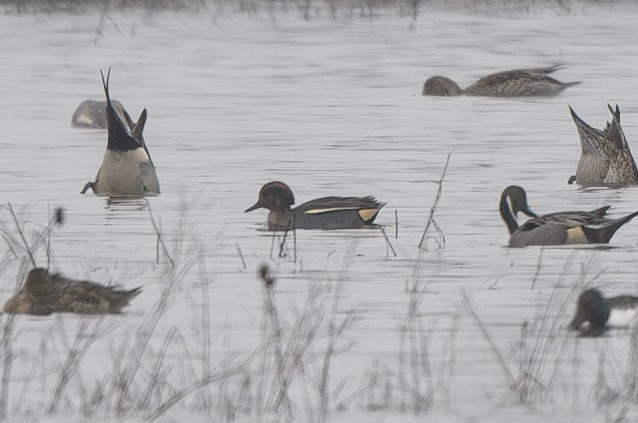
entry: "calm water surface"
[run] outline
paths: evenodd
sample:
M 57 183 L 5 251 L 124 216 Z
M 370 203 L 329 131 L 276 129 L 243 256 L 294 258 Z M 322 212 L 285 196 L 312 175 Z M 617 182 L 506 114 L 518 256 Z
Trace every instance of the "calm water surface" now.
M 565 330 L 582 286 L 599 285 L 606 294 L 638 293 L 636 282 L 638 221 L 620 230 L 608 249 L 507 249 L 507 231 L 496 210 L 501 190 L 512 183 L 525 186 L 532 209 L 540 213 L 572 209 L 593 209 L 609 203 L 615 216 L 638 210 L 637 188 L 583 190 L 565 183 L 575 171 L 581 148 L 567 105 L 593 126 L 601 129 L 610 117 L 606 103 L 620 106 L 624 131 L 634 152 L 638 137 L 637 8 L 612 6 L 602 9 L 579 8 L 572 14 L 541 11 L 518 18 L 424 11 L 417 22 L 391 15 L 373 20 L 305 21 L 293 16 L 253 17 L 229 14 L 113 13 L 96 36 L 100 16 L 0 16 L 0 43 L 3 53 L 1 116 L 0 200 L 12 203 L 21 220 L 43 225 L 51 208 L 62 205 L 69 213 L 65 225 L 53 231 L 51 267 L 70 276 L 145 288 L 113 330 L 89 349 L 81 378 L 88 390 L 111 367 L 114 345 L 126 344 L 163 290 L 162 265 L 156 265 L 156 238 L 147 207 L 140 203 L 108 205 L 103 198 L 78 194 L 85 182 L 95 177 L 105 149 L 105 131 L 71 129 L 70 116 L 82 99 L 103 99 L 99 70 L 111 68 L 111 94 L 136 115 L 145 107 L 149 113 L 145 134 L 160 179 L 162 195 L 148 200 L 173 256 L 186 268 L 153 340 L 159 348 L 171 326 L 179 328 L 185 346 L 174 354 L 197 354 L 203 310 L 209 310 L 214 364 L 228 354 L 247 354 L 261 344 L 262 294 L 254 273 L 260 263 L 270 261 L 278 277 L 276 293 L 283 314 L 291 318 L 314 287 L 335 284 L 343 268 L 344 282 L 338 314 L 357 317 L 340 343 L 350 347 L 332 361 L 331 386 L 347 381 L 338 398 L 347 409 L 333 418 L 346 421 L 382 401 L 357 395 L 375 364 L 398 373 L 409 298 L 406 288 L 417 281 L 423 292 L 417 318 L 424 343 L 427 337 L 433 385 L 433 412 L 452 421 L 516 420 L 595 421 L 620 414 L 625 401 L 596 402 L 597 373 L 602 362 L 610 388 L 621 390 L 629 345 L 627 333 L 619 330 L 600 340 L 577 340 Z M 373 195 L 387 204 L 376 221 L 385 226 L 398 257 L 393 257 L 379 231 L 298 232 L 297 260 L 270 258 L 272 236 L 263 230 L 267 212 L 242 213 L 255 202 L 262 183 L 276 179 L 289 183 L 299 203 L 324 195 Z M 447 75 L 465 87 L 485 74 L 506 69 L 564 64 L 556 78 L 583 83 L 552 99 L 426 98 L 420 95 L 422 84 L 429 75 Z M 36 375 L 43 383 L 28 406 L 16 405 L 20 395 L 10 395 L 9 404 L 20 412 L 45 410 L 60 366 L 75 335 L 71 329 L 84 319 L 62 317 L 16 319 L 14 393 L 23 389 L 34 362 L 42 357 L 34 346 L 47 338 L 51 349 Z M 443 250 L 431 239 L 426 253 L 417 249 L 448 153 L 452 153 L 435 217 L 446 238 Z M 517 383 L 533 350 L 541 367 L 534 382 L 533 413 L 509 392 Z M 400 398 L 409 401 L 393 375 L 393 405 L 375 417 L 386 421 L 421 421 L 422 416 L 400 413 Z M 1 268 L 3 302 L 14 290 L 20 255 Z M 3 209 L 0 220 L 15 235 L 10 215 Z M 184 386 L 196 371 L 181 369 Z M 207 280 L 210 298 L 204 302 L 202 283 Z M 487 336 L 463 299 L 468 298 Z M 45 249 L 39 249 L 38 264 L 46 263 Z M 4 242 L 0 254 L 13 258 Z M 628 402 L 630 418 L 638 410 Z M 74 385 L 67 391 L 72 405 Z M 184 240 L 179 254 L 175 240 Z

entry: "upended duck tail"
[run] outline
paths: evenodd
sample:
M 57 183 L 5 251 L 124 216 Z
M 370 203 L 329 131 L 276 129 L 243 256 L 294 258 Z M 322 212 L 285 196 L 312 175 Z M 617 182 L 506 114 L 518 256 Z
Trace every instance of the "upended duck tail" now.
M 593 225 L 588 225 L 583 227 L 584 232 L 589 242 L 597 244 L 607 244 L 611 239 L 617 230 L 625 224 L 632 220 L 634 217 L 638 216 L 638 211 L 624 217 L 599 224 Z

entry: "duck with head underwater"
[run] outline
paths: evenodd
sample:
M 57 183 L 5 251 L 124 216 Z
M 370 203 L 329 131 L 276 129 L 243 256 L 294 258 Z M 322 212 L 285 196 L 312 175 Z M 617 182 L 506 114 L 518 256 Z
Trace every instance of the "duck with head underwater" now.
M 587 289 L 579 296 L 576 314 L 569 325 L 570 329 L 579 331 L 581 336 L 601 336 L 607 329 L 614 328 L 621 328 L 630 326 L 635 323 L 638 316 L 638 297 L 629 295 L 624 295 L 608 298 L 604 298 L 598 289 Z
M 71 125 L 74 128 L 102 129 L 106 129 L 107 125 L 106 113 L 107 105 L 107 101 L 84 100 L 77 108 L 72 116 Z M 121 120 L 128 123 L 132 123 L 131 119 L 121 102 L 111 99 L 111 103 Z M 134 124 L 129 124 L 129 128 L 133 128 Z
M 386 204 L 378 202 L 373 196 L 361 197 L 325 197 L 305 202 L 294 209 L 290 207 L 295 203 L 293 192 L 285 183 L 278 181 L 273 181 L 264 185 L 260 190 L 258 201 L 244 212 L 248 212 L 261 208 L 269 209 L 268 221 L 268 230 L 316 229 L 333 230 L 340 229 L 352 229 L 376 227 L 374 221 L 380 210 Z
M 575 82 L 563 83 L 547 75 L 559 69 L 559 64 L 550 67 L 530 69 L 519 69 L 494 73 L 481 78 L 465 89 L 461 89 L 456 83 L 447 77 L 435 76 L 428 79 L 424 84 L 422 95 L 431 96 L 454 96 L 461 95 L 499 97 L 536 97 L 557 95 L 567 88 L 581 82 Z
M 96 195 L 112 197 L 140 197 L 160 194 L 160 188 L 154 165 L 142 135 L 147 116 L 146 108 L 142 112 L 136 124 L 129 130 L 128 125 L 121 120 L 113 106 L 109 94 L 109 88 L 110 68 L 105 81 L 102 71 L 102 80 L 107 102 L 107 130 L 108 134 L 107 149 L 95 181 L 87 183 L 80 193 L 84 194 L 90 187 Z
M 570 106 L 569 110 L 578 130 L 581 147 L 581 155 L 577 167 L 576 174 L 569 178 L 568 183 L 571 184 L 575 182 L 584 187 L 601 186 L 619 187 L 638 184 L 638 170 L 620 123 L 620 112 L 618 104 L 614 110 L 608 103 L 608 107 L 613 119 L 605 125 L 604 131 L 592 127 L 582 120 Z

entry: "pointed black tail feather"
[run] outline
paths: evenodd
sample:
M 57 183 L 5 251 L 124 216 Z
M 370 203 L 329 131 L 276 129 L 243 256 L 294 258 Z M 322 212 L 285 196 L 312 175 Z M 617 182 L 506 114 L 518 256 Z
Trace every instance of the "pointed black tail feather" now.
M 587 238 L 590 243 L 601 244 L 607 244 L 618 229 L 638 215 L 638 211 L 621 218 L 610 221 L 603 225 L 589 226 L 584 226 L 583 229 Z
M 113 291 L 113 297 L 110 302 L 110 308 L 111 312 L 117 313 L 121 313 L 123 308 L 129 305 L 130 301 L 134 298 L 141 293 L 142 287 L 138 287 L 133 289 L 125 291 Z

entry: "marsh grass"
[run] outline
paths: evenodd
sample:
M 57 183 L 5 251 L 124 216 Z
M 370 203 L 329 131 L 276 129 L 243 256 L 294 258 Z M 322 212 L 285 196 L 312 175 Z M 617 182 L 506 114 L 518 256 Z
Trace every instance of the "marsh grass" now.
M 297 310 L 287 319 L 283 319 L 276 296 L 276 280 L 269 265 L 261 265 L 257 273 L 262 285 L 263 315 L 262 324 L 262 355 L 260 361 L 259 381 L 255 395 L 256 399 L 256 411 L 260 420 L 274 418 L 278 421 L 296 421 L 300 418 L 298 414 L 303 408 L 303 420 L 325 422 L 329 413 L 333 393 L 330 388 L 331 363 L 334 357 L 349 348 L 348 344 L 343 342 L 344 333 L 356 320 L 354 313 L 341 310 L 340 301 L 345 281 L 354 256 L 354 243 L 347 254 L 336 280 L 316 284 L 311 287 L 302 308 Z M 296 394 L 290 395 L 294 386 Z
M 57 415 L 77 412 L 88 419 L 97 416 L 140 417 L 149 422 L 160 420 L 174 407 L 183 407 L 228 421 L 244 416 L 252 416 L 261 421 L 294 421 L 298 419 L 325 422 L 343 389 L 343 383 L 333 390 L 331 371 L 333 358 L 350 348 L 344 340 L 345 333 L 357 320 L 355 312 L 342 309 L 340 301 L 349 270 L 356 255 L 354 242 L 344 256 L 342 267 L 335 278 L 319 279 L 310 284 L 306 298 L 301 307 L 281 307 L 276 292 L 277 281 L 268 265 L 261 267 L 259 273 L 263 301 L 262 339 L 258 348 L 247 353 L 212 354 L 210 297 L 215 275 L 207 269 L 205 246 L 186 231 L 183 222 L 179 222 L 174 232 L 163 233 L 161 224 L 148 208 L 149 221 L 156 239 L 155 273 L 161 289 L 156 300 L 138 323 L 121 328 L 119 319 L 107 316 L 83 317 L 60 315 L 53 318 L 53 331 L 43 331 L 36 354 L 40 366 L 34 366 L 22 374 L 24 381 L 18 397 L 10 397 L 15 359 L 14 343 L 22 336 L 18 325 L 22 323 L 13 316 L 2 316 L 0 355 L 2 362 L 2 383 L 0 387 L 0 419 L 29 410 L 31 414 Z M 57 221 L 44 226 L 30 223 L 27 230 L 19 214 L 8 208 L 14 226 L 0 226 L 5 243 L 10 246 L 11 258 L 21 260 L 15 287 L 20 287 L 28 269 L 36 264 L 38 247 L 47 244 L 47 255 L 52 254 L 51 229 Z M 195 311 L 201 336 L 194 338 L 184 335 L 180 328 L 166 321 L 173 302 L 188 278 L 197 276 L 202 304 Z M 105 343 L 109 352 L 100 376 L 83 373 L 82 369 L 93 350 L 104 348 Z M 31 388 L 35 384 L 40 384 L 47 396 L 34 403 Z
M 341 254 L 340 267 L 309 276 L 303 296 L 291 299 L 287 278 L 280 280 L 272 266 L 279 265 L 278 260 L 258 267 L 256 290 L 261 289 L 261 315 L 255 349 L 219 351 L 212 323 L 211 299 L 215 294 L 217 274 L 210 269 L 205 245 L 181 220 L 173 231 L 163 232 L 162 226 L 149 209 L 149 226 L 154 232 L 158 254 L 154 263 L 149 263 L 160 288 L 156 299 L 137 321 L 108 317 L 56 316 L 32 349 L 38 366 L 28 366 L 25 358 L 17 359 L 15 344 L 21 339 L 23 320 L 2 315 L 0 334 L 0 417 L 6 421 L 27 411 L 32 415 L 79 414 L 89 420 L 96 417 L 139 418 L 149 422 L 172 420 L 172 411 L 197 413 L 218 421 L 240 420 L 290 422 L 298 421 L 329 422 L 334 413 L 356 406 L 368 411 L 385 410 L 425 414 L 451 396 L 456 361 L 459 318 L 469 313 L 492 349 L 508 383 L 503 400 L 535 405 L 550 399 L 560 376 L 571 336 L 566 335 L 562 324 L 567 302 L 572 301 L 578 288 L 596 282 L 603 271 L 593 273 L 589 262 L 579 263 L 571 256 L 553 287 L 549 299 L 536 319 L 523 325 L 512 356 L 498 345 L 467 292 L 453 313 L 428 313 L 430 278 L 426 276 L 426 251 L 420 248 L 412 272 L 405 285 L 405 307 L 398 320 L 393 359 L 373 357 L 359 380 L 337 376 L 333 370 L 335 358 L 352 347 L 347 334 L 359 320 L 359 311 L 344 308 L 343 299 L 357 257 L 356 242 Z M 10 225 L 0 227 L 18 268 L 17 288 L 32 265 L 27 249 L 38 260 L 37 245 L 51 245 L 51 225 L 27 225 L 18 212 Z M 171 307 L 177 296 L 194 281 L 199 300 L 191 310 L 200 336 L 193 336 L 172 322 Z M 638 347 L 632 344 L 632 361 L 628 361 L 621 398 L 627 402 L 635 400 Z M 580 266 L 581 272 L 568 296 L 564 295 L 571 266 Z M 97 376 L 88 371 L 93 353 L 102 358 L 102 371 Z M 541 285 L 543 260 L 539 259 L 532 283 Z M 608 382 L 608 392 L 618 388 Z M 620 398 L 608 403 L 619 404 Z M 34 403 L 33 396 L 42 397 Z
M 618 345 L 617 342 L 602 349 L 599 354 L 596 382 L 593 387 L 593 396 L 597 404 L 615 416 L 609 421 L 624 421 L 624 417 L 627 413 L 628 408 L 638 403 L 638 325 L 634 325 L 625 331 L 619 331 L 627 338 L 626 359 L 624 366 L 619 357 L 613 353 L 613 347 Z
M 569 345 L 578 342 L 578 338 L 567 330 L 568 317 L 565 313 L 577 297 L 577 293 L 584 287 L 596 283 L 606 269 L 592 274 L 595 253 L 583 262 L 577 259 L 577 253 L 570 254 L 552 288 L 550 296 L 539 315 L 530 321 L 523 322 L 518 341 L 514 350 L 514 357 L 510 358 L 503 348 L 498 346 L 489 329 L 483 322 L 468 292 L 463 293 L 465 305 L 494 354 L 507 382 L 509 388 L 503 398 L 502 403 L 513 401 L 523 404 L 539 404 L 553 400 L 556 384 L 567 379 L 562 377 L 568 372 L 569 354 Z M 542 271 L 542 249 L 532 281 L 532 287 L 536 284 Z M 580 271 L 574 281 L 568 281 L 568 276 L 576 265 Z M 572 387 L 575 404 L 577 401 L 578 381 L 574 378 Z M 576 354 L 571 361 L 577 366 Z
M 96 10 L 101 12 L 103 16 L 96 28 L 96 44 L 102 35 L 107 20 L 119 31 L 117 24 L 108 14 L 115 11 L 143 10 L 149 13 L 165 11 L 184 11 L 194 13 L 210 12 L 214 17 L 238 14 L 258 17 L 265 16 L 275 21 L 279 16 L 292 15 L 304 20 L 323 19 L 337 20 L 344 19 L 375 19 L 390 14 L 408 18 L 413 23 L 433 10 L 442 10 L 463 11 L 493 15 L 550 10 L 563 14 L 579 11 L 582 5 L 606 5 L 618 2 L 613 0 L 516 0 L 510 1 L 474 0 L 289 0 L 94 0 L 0 0 L 0 6 L 8 13 L 25 14 L 29 13 L 50 14 L 59 13 L 82 14 L 90 13 Z

